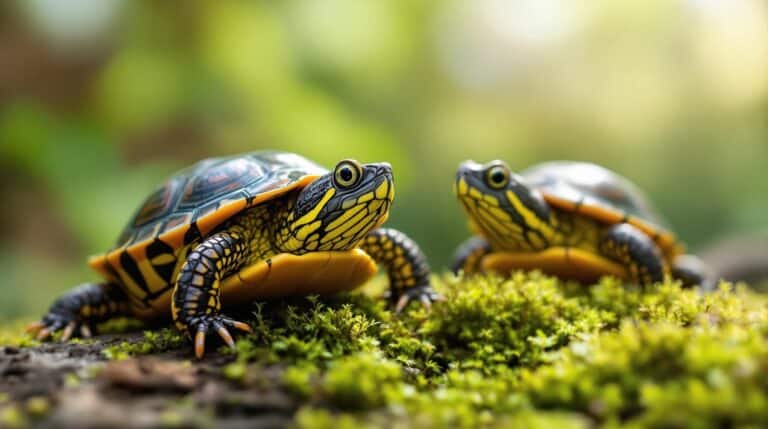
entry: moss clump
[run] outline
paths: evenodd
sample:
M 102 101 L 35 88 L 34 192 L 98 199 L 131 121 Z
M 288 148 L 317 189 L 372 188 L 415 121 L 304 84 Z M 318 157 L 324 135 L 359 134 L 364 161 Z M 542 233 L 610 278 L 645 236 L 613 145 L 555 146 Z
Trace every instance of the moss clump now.
M 308 363 L 301 365 L 290 366 L 283 372 L 283 383 L 286 388 L 295 395 L 305 399 L 311 396 L 315 387 L 315 380 L 319 372 L 317 367 Z
M 136 319 L 125 317 L 120 317 L 111 319 L 98 325 L 98 333 L 103 334 L 117 334 L 139 330 L 145 327 L 144 323 Z
M 430 359 L 434 353 L 434 346 L 417 333 L 417 326 L 425 316 L 424 310 L 411 312 L 411 316 L 399 317 L 387 309 L 383 301 L 360 295 L 348 295 L 321 300 L 315 296 L 297 299 L 279 300 L 256 304 L 251 323 L 255 335 L 240 338 L 236 345 L 237 360 L 250 362 L 309 364 L 322 367 L 329 362 L 342 357 L 361 352 L 380 352 L 385 356 L 419 372 L 437 371 L 437 366 Z
M 231 380 L 238 381 L 243 380 L 247 371 L 247 366 L 243 362 L 237 361 L 227 365 L 223 368 L 222 373 L 225 377 Z
M 332 364 L 325 375 L 322 387 L 331 402 L 340 407 L 347 409 L 368 409 L 382 406 L 388 403 L 401 400 L 402 394 L 402 368 L 396 362 L 368 353 L 361 353 L 339 359 Z
M 373 428 L 416 428 L 423 429 L 452 427 L 485 428 L 492 429 L 497 428 L 556 429 L 589 429 L 589 421 L 574 414 L 555 412 L 523 412 L 513 415 L 501 416 L 497 418 L 489 416 L 476 425 L 458 425 L 448 422 L 435 421 L 421 416 L 407 416 L 402 414 L 382 413 L 369 413 L 363 420 L 359 415 L 334 413 L 324 409 L 316 408 L 304 408 L 295 415 L 296 427 L 307 429 L 344 429 Z
M 239 360 L 272 363 L 283 361 L 324 361 L 358 351 L 374 349 L 377 345 L 369 333 L 375 322 L 359 311 L 353 311 L 353 305 L 346 303 L 328 306 L 313 295 L 305 299 L 297 300 L 274 301 L 267 303 L 256 303 L 251 324 L 256 336 L 241 338 L 237 343 L 236 353 Z
M 379 342 L 379 353 L 367 351 L 326 360 L 314 377 L 320 379 L 309 396 L 304 389 L 302 396 L 315 398 L 315 404 L 302 409 L 295 419 L 300 427 L 319 428 L 333 426 L 406 427 L 505 427 L 522 424 L 526 427 L 611 427 L 619 425 L 634 427 L 713 427 L 767 424 L 768 416 L 768 383 L 763 375 L 768 369 L 768 299 L 745 288 L 724 284 L 710 295 L 670 282 L 642 289 L 607 279 L 589 287 L 559 281 L 533 273 L 505 279 L 486 277 L 441 281 L 440 288 L 448 299 L 428 315 L 417 309 L 397 319 L 388 318 L 388 312 L 368 313 L 355 306 L 351 311 L 365 314 L 376 322 L 367 334 Z M 402 348 L 400 358 L 393 359 L 391 340 L 381 333 L 406 330 L 413 348 Z M 429 349 L 429 371 L 425 360 L 408 352 Z M 370 380 L 383 388 L 371 394 Z M 327 406 L 349 410 L 344 412 L 327 412 Z M 399 375 L 392 364 L 400 365 Z
M 108 347 L 102 350 L 102 353 L 106 358 L 119 360 L 128 358 L 134 356 L 158 353 L 179 348 L 187 344 L 188 340 L 180 332 L 173 328 L 164 328 L 157 331 L 144 331 L 143 338 L 137 341 L 124 341 L 116 345 Z
M 710 319 L 721 324 L 734 323 L 738 324 L 753 323 L 757 320 L 762 320 L 765 315 L 765 297 L 752 291 L 744 285 L 736 286 L 724 282 L 715 293 L 703 293 L 697 289 L 683 289 L 678 282 L 667 282 L 641 290 L 636 287 L 627 287 L 610 278 L 606 278 L 596 285 L 569 290 L 568 293 L 578 297 L 583 308 L 593 308 L 609 312 L 613 316 L 605 321 L 615 320 L 607 328 L 615 329 L 626 319 L 650 322 L 668 322 L 683 326 L 689 326 L 697 323 L 704 319 Z
M 29 419 L 18 405 L 13 404 L 4 407 L 0 407 L 0 427 L 12 429 L 19 428 L 25 428 L 29 426 Z
M 765 338 L 765 325 L 758 329 L 731 324 L 703 323 L 688 328 L 670 323 L 633 324 L 626 321 L 617 332 L 607 332 L 569 346 L 556 363 L 522 373 L 521 389 L 536 407 L 578 410 L 602 421 L 620 421 L 641 426 L 688 426 L 705 427 L 717 421 L 731 426 L 759 422 L 768 424 L 768 381 L 765 376 L 768 370 L 768 343 Z
M 477 369 L 489 374 L 520 366 L 534 366 L 552 360 L 552 352 L 565 345 L 576 336 L 593 333 L 615 320 L 615 316 L 604 310 L 585 306 L 578 298 L 565 296 L 560 283 L 554 279 L 537 274 L 528 275 L 518 274 L 506 280 L 495 277 L 479 277 L 469 280 L 448 280 L 443 288 L 447 301 L 435 307 L 434 313 L 425 323 L 421 331 L 437 345 L 445 361 L 453 368 Z
M 26 404 L 26 412 L 30 415 L 36 417 L 40 417 L 45 415 L 50 412 L 51 408 L 50 403 L 48 399 L 44 397 L 37 396 L 27 399 Z
M 24 331 L 29 322 L 23 321 L 13 321 L 11 322 L 6 322 L 0 323 L 0 346 L 27 347 L 33 347 L 41 344 Z

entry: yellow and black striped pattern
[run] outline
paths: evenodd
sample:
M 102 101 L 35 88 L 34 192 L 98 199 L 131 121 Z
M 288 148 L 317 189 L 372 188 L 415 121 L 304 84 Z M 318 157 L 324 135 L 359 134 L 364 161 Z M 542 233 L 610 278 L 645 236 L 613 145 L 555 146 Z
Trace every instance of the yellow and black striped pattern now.
M 666 275 L 670 274 L 669 266 L 658 249 L 650 238 L 637 228 L 630 224 L 624 223 L 609 228 L 604 238 L 600 244 L 600 252 L 614 260 L 620 261 L 628 271 L 630 279 L 640 284 L 650 284 L 662 281 Z
M 327 203 L 337 195 L 339 191 L 333 187 L 328 188 L 322 196 L 318 204 L 311 210 L 298 217 L 294 211 L 290 211 L 283 225 L 276 233 L 276 244 L 280 250 L 288 253 L 301 254 L 316 251 L 346 250 L 356 247 L 370 231 L 385 222 L 388 216 L 389 209 L 394 198 L 394 187 L 392 182 L 388 180 L 383 180 L 375 188 L 356 197 L 344 200 L 340 205 L 339 214 L 331 220 L 323 219 L 320 215 Z
M 454 257 L 454 262 L 451 268 L 456 275 L 463 271 L 466 274 L 474 274 L 483 271 L 483 261 L 484 257 L 492 252 L 490 244 L 482 237 L 475 236 L 464 242 L 456 251 Z
M 476 235 L 457 250 L 454 271 L 476 272 L 480 270 L 529 269 L 538 268 L 555 274 L 593 281 L 597 273 L 611 274 L 643 284 L 661 281 L 677 263 L 683 248 L 669 231 L 655 226 L 659 223 L 651 206 L 637 188 L 621 176 L 593 164 L 562 161 L 535 166 L 522 176 L 514 175 L 502 161 L 495 161 L 481 165 L 468 160 L 458 171 L 454 189 L 469 218 L 471 228 Z M 690 278 L 701 279 L 704 275 L 689 275 Z
M 174 289 L 172 303 L 172 315 L 177 327 L 181 330 L 186 330 L 201 317 L 217 315 L 221 307 L 221 297 L 219 286 L 222 279 L 234 272 L 242 266 L 248 253 L 246 237 L 242 230 L 237 227 L 233 227 L 228 230 L 211 236 L 191 251 L 178 277 L 177 283 L 178 287 Z
M 548 247 L 562 238 L 556 229 L 559 220 L 551 212 L 547 218 L 543 218 L 533 210 L 523 203 L 520 196 L 510 190 L 503 192 L 490 193 L 485 191 L 477 184 L 470 183 L 470 177 L 459 177 L 455 187 L 455 192 L 471 221 L 471 227 L 488 240 L 494 249 L 503 250 L 516 250 L 537 251 Z
M 430 269 L 425 256 L 414 242 L 404 234 L 396 230 L 390 229 L 378 229 L 371 232 L 360 245 L 361 249 L 370 255 L 373 259 L 386 268 L 389 277 L 392 296 L 400 296 L 406 290 L 421 287 L 430 287 Z
M 86 283 L 74 288 L 58 298 L 52 305 L 41 321 L 31 325 L 27 330 L 35 334 L 40 341 L 59 330 L 64 329 L 62 337 L 65 341 L 74 334 L 78 334 L 84 337 L 90 337 L 95 329 L 95 324 L 117 316 L 130 314 L 130 306 L 125 294 L 118 285 L 107 283 Z

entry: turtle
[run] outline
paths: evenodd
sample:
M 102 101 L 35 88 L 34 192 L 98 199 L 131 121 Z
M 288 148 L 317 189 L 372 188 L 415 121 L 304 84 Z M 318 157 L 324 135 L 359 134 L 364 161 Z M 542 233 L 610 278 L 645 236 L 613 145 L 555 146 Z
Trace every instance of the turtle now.
M 595 282 L 602 276 L 611 275 L 643 286 L 662 281 L 669 274 L 687 286 L 707 284 L 707 267 L 694 255 L 686 255 L 684 246 L 669 229 L 641 190 L 629 180 L 606 168 L 593 163 L 572 161 L 551 161 L 535 165 L 516 175 L 504 161 L 496 160 L 484 164 L 468 160 L 460 165 L 454 183 L 454 190 L 469 219 L 470 229 L 476 234 L 459 246 L 454 256 L 453 271 L 469 274 L 488 271 L 506 274 L 516 270 L 538 270 L 552 275 L 585 283 Z
M 230 348 L 234 345 L 229 329 L 251 332 L 250 326 L 220 313 L 222 304 L 231 307 L 266 298 L 297 295 L 335 293 L 354 289 L 373 277 L 380 265 L 388 271 L 391 300 L 398 312 L 414 299 L 428 306 L 439 297 L 430 286 L 430 269 L 426 257 L 415 242 L 400 231 L 381 227 L 387 218 L 395 195 L 392 168 L 388 163 L 363 164 L 351 159 L 341 160 L 331 172 L 299 154 L 277 151 L 261 151 L 203 160 L 175 174 L 147 197 L 109 251 L 89 258 L 89 264 L 105 280 L 80 285 L 55 300 L 43 318 L 27 329 L 42 340 L 63 329 L 61 338 L 66 341 L 74 335 L 92 336 L 94 324 L 123 314 L 145 320 L 172 320 L 176 327 L 194 340 L 195 356 L 204 357 L 206 336 L 215 331 Z

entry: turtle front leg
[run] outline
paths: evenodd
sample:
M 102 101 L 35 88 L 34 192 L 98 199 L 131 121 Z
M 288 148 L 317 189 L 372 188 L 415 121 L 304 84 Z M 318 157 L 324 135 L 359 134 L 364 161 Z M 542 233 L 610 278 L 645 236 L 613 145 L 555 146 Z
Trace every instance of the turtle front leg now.
M 632 280 L 642 285 L 650 284 L 663 281 L 665 275 L 669 271 L 658 247 L 647 235 L 629 223 L 623 223 L 610 227 L 599 245 L 599 250 L 604 256 L 622 263 L 628 270 Z
M 206 335 L 214 329 L 229 347 L 234 348 L 234 340 L 226 327 L 230 327 L 251 333 L 251 328 L 246 324 L 220 314 L 221 301 L 220 280 L 242 267 L 248 255 L 249 251 L 241 232 L 233 230 L 218 233 L 209 237 L 191 251 L 177 278 L 172 300 L 172 316 L 177 328 L 194 338 L 196 358 L 200 359 L 204 356 Z
M 671 269 L 673 278 L 679 280 L 684 287 L 700 286 L 705 290 L 710 290 L 715 287 L 716 281 L 710 269 L 697 257 L 693 255 L 681 255 L 674 259 Z
M 454 262 L 451 268 L 454 274 L 458 274 L 462 271 L 467 274 L 472 274 L 482 271 L 481 263 L 484 256 L 488 255 L 491 251 L 491 247 L 487 240 L 478 236 L 470 238 L 460 245 L 454 255 Z
M 430 269 L 426 258 L 414 241 L 401 232 L 393 229 L 378 229 L 369 233 L 360 246 L 360 247 L 387 270 L 390 283 L 390 299 L 394 304 L 397 312 L 402 311 L 411 299 L 418 299 L 425 307 L 430 308 L 433 301 L 442 299 L 432 288 L 430 282 Z
M 94 324 L 116 316 L 129 314 L 129 303 L 128 299 L 120 287 L 111 283 L 86 283 L 72 289 L 54 301 L 47 313 L 41 320 L 28 326 L 27 331 L 35 335 L 38 340 L 44 340 L 54 333 L 63 329 L 62 340 L 66 341 L 74 335 L 90 338 L 93 334 Z

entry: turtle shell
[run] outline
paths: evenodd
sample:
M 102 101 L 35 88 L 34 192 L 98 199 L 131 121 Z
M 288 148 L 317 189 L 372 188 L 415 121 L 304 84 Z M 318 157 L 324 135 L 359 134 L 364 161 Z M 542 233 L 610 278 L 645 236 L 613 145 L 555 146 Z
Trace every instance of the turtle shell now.
M 550 205 L 561 210 L 578 213 L 609 224 L 622 223 L 629 223 L 639 228 L 655 241 L 667 255 L 675 255 L 683 252 L 682 247 L 640 189 L 629 180 L 603 167 L 590 163 L 567 161 L 557 161 L 539 164 L 529 168 L 521 173 L 528 185 L 539 190 Z
M 328 170 L 297 154 L 270 151 L 242 154 L 237 156 L 205 159 L 175 174 L 162 186 L 150 194 L 131 219 L 117 241 L 116 246 L 102 255 L 91 257 L 89 263 L 94 269 L 107 278 L 125 286 L 132 298 L 140 297 L 145 304 L 168 292 L 171 274 L 183 260 L 179 250 L 207 235 L 218 226 L 245 209 L 264 202 L 295 189 L 303 188 Z
M 244 208 L 286 192 L 310 181 L 327 172 L 324 168 L 296 154 L 277 152 L 255 152 L 231 157 L 205 159 L 177 173 L 146 199 L 120 235 L 116 247 L 132 246 L 157 237 L 167 239 L 183 232 L 187 242 L 204 235 L 219 224 Z M 178 244 L 178 239 L 170 241 Z

